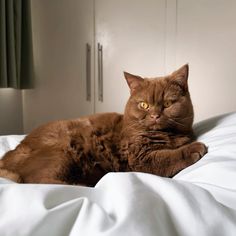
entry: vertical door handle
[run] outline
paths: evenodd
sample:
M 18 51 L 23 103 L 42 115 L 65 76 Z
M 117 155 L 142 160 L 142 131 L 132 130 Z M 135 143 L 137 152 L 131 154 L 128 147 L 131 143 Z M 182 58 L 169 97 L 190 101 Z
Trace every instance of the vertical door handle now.
M 87 42 L 86 47 L 86 99 L 87 101 L 91 101 L 91 47 Z
M 102 102 L 103 102 L 103 47 L 99 42 L 98 44 L 98 100 Z

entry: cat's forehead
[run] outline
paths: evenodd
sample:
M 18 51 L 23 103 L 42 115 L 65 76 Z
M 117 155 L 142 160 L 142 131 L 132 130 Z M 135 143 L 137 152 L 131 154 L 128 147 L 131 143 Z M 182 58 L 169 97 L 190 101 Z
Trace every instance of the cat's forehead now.
M 158 92 L 161 91 L 166 90 L 164 89 L 168 86 L 169 82 L 168 77 L 157 77 L 153 78 L 145 78 L 144 81 L 145 81 L 144 85 L 144 89 L 145 89 Z
M 162 100 L 164 97 L 177 96 L 181 93 L 180 88 L 171 82 L 170 78 L 166 76 L 166 77 L 145 78 L 144 79 L 142 90 L 137 94 L 140 99 L 142 98 L 148 101 L 148 100 L 154 102 Z
M 166 84 L 168 82 L 168 78 L 167 76 L 165 77 L 158 77 L 148 78 L 144 78 L 144 80 L 148 83 L 152 85 L 155 84 L 161 85 L 159 86 Z

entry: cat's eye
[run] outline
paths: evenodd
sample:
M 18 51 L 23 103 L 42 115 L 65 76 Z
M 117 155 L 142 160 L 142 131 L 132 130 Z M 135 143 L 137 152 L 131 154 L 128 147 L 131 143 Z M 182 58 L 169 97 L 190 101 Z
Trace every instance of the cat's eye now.
M 145 102 L 140 102 L 139 104 L 140 108 L 145 109 L 145 110 L 149 109 L 149 104 Z
M 164 107 L 166 108 L 170 107 L 173 103 L 171 100 L 168 100 L 164 102 Z

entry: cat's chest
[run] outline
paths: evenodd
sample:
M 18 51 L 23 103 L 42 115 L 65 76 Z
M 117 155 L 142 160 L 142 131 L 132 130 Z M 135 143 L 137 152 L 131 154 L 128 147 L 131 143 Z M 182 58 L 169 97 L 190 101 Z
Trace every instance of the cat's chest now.
M 161 133 L 155 133 L 151 134 L 147 133 L 149 134 L 144 134 L 136 136 L 131 137 L 125 141 L 128 143 L 129 148 L 131 148 L 135 146 L 140 149 L 145 148 L 143 147 L 147 148 L 156 149 L 169 148 L 173 147 L 174 143 L 171 137 L 164 135 Z
M 160 132 L 155 132 L 134 136 L 130 136 L 121 140 L 121 150 L 127 154 L 128 155 L 134 154 L 135 155 L 139 155 L 140 153 L 145 154 L 146 152 L 159 150 L 166 149 L 174 149 L 179 147 L 189 142 L 189 138 L 185 136 L 178 136 L 168 135 L 164 133 Z

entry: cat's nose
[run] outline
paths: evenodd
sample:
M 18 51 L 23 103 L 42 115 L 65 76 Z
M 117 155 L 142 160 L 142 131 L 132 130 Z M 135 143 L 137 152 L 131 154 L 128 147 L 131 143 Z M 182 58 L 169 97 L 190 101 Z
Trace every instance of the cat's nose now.
M 156 120 L 161 116 L 158 114 L 152 114 L 150 115 L 151 119 Z

